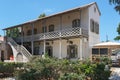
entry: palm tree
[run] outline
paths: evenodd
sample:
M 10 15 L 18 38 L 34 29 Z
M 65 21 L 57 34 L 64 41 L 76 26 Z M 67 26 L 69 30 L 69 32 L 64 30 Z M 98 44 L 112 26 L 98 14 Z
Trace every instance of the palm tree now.
M 114 7 L 117 12 L 119 12 L 120 15 L 120 0 L 109 0 L 110 4 L 114 4 L 116 6 Z

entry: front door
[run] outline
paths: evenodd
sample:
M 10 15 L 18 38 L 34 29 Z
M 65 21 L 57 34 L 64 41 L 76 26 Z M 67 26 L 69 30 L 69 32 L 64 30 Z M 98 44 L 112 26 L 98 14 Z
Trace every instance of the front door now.
M 53 57 L 53 47 L 51 46 L 46 46 L 46 53 L 49 55 L 47 56 Z
M 68 45 L 67 48 L 67 57 L 70 58 L 77 58 L 77 45 Z

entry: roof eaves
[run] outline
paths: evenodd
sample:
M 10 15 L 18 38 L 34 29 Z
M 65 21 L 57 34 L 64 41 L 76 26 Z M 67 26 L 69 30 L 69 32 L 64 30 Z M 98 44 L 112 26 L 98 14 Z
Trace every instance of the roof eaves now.
M 98 5 L 97 4 L 96 2 L 91 2 L 93 3 L 89 3 L 89 4 L 78 7 L 71 9 L 61 12 L 59 12 L 55 14 L 51 15 L 38 19 L 33 20 L 20 24 L 6 28 L 2 29 L 5 30 L 12 28 L 21 26 L 29 23 L 33 23 L 33 22 L 37 21 L 51 17 L 58 15 L 59 15 L 72 11 L 79 9 L 87 8 L 88 7 L 94 4 Z M 99 9 L 97 5 L 98 11 Z M 99 12 L 101 15 L 100 11 Z

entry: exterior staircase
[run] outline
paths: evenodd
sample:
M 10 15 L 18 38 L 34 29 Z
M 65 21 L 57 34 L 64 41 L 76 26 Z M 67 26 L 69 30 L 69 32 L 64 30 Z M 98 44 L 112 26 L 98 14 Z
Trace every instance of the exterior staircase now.
M 7 40 L 8 43 L 11 47 L 13 51 L 13 55 L 15 59 L 15 62 L 24 62 L 28 62 L 32 56 L 32 54 L 30 54 L 30 53 L 23 45 L 19 45 L 10 37 L 8 37 Z M 18 53 L 21 53 L 23 57 L 23 60 L 21 61 L 18 60 L 17 57 Z

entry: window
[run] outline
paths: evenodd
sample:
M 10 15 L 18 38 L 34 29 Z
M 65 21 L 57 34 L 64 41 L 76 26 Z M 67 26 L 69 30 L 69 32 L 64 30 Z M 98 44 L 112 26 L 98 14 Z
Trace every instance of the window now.
M 34 29 L 34 34 L 37 34 L 37 29 Z
M 97 34 L 99 34 L 99 24 L 96 22 L 94 22 L 94 26 L 95 24 L 94 29 L 96 31 L 93 31 Z
M 108 49 L 106 48 L 101 48 L 100 51 L 101 56 L 103 54 L 108 54 Z
M 54 30 L 54 25 L 49 25 L 49 32 L 55 31 Z
M 72 21 L 72 25 L 73 29 L 75 27 L 80 27 L 80 19 L 76 19 Z
M 93 48 L 92 50 L 92 54 L 99 54 L 99 49 L 97 48 Z
M 28 36 L 32 34 L 32 30 L 28 30 L 27 33 Z
M 90 22 L 90 26 L 91 32 L 94 32 L 94 22 L 91 18 Z
M 93 32 L 97 34 L 99 34 L 99 24 L 92 19 L 90 21 L 90 26 L 91 32 Z
M 94 22 L 94 32 L 97 33 L 97 24 L 98 23 Z
M 94 12 L 96 12 L 96 7 L 94 7 Z
M 47 32 L 47 27 L 45 25 L 43 28 L 42 26 L 42 31 L 43 33 Z

